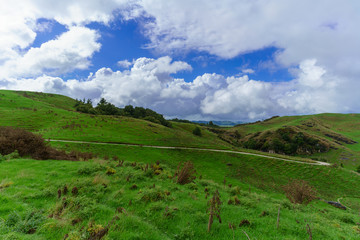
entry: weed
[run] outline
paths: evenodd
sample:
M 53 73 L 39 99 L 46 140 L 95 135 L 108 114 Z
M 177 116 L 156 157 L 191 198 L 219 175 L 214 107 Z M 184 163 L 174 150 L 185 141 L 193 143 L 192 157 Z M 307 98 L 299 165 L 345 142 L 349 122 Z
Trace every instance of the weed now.
M 11 187 L 9 186 L 13 185 L 13 182 L 11 181 L 7 181 L 5 178 L 0 184 L 0 190 L 6 188 Z
M 306 181 L 302 180 L 294 180 L 289 183 L 283 187 L 284 193 L 285 191 L 286 196 L 292 203 L 297 204 L 307 204 L 311 202 L 312 200 L 316 199 L 316 192 L 313 187 L 310 186 Z
M 158 189 L 150 188 L 152 189 L 147 189 L 142 192 L 141 200 L 147 202 L 155 202 L 163 200 L 167 195 L 165 193 Z
M 72 192 L 73 195 L 77 195 L 78 193 L 78 188 L 75 186 L 74 186 L 71 192 Z
M 240 194 L 240 190 L 241 191 L 239 187 L 237 186 L 236 186 L 232 188 L 231 187 L 230 192 L 231 196 L 234 196 Z
M 193 163 L 190 161 L 186 162 L 185 161 L 183 168 L 180 170 L 182 163 L 179 163 L 177 169 L 177 170 L 174 176 L 177 177 L 176 183 L 183 185 L 186 184 L 193 182 L 196 178 L 197 177 L 193 174 L 196 174 Z
M 138 186 L 135 184 L 133 184 L 130 188 L 130 190 L 134 190 L 138 189 Z
M 248 226 L 250 225 L 250 221 L 246 219 L 244 219 L 240 222 L 239 227 Z
M 6 223 L 7 226 L 12 228 L 14 231 L 28 234 L 32 234 L 36 232 L 37 228 L 45 221 L 45 217 L 43 216 L 41 211 L 36 210 L 34 211 L 30 211 L 23 217 L 20 216 L 17 212 L 13 212 L 9 215 L 7 220 Z
M 108 175 L 112 175 L 116 173 L 116 170 L 110 167 L 108 167 L 106 173 Z
M 262 217 L 270 215 L 269 214 L 269 212 L 265 210 L 258 216 Z
M 86 166 L 81 168 L 76 172 L 80 175 L 92 175 L 92 174 L 105 169 L 105 167 L 101 165 L 96 165 L 98 166 L 91 166 L 93 167 Z
M 222 202 L 220 200 L 220 196 L 218 190 L 216 190 L 213 196 L 208 202 L 208 207 L 207 212 L 209 215 L 208 228 L 208 232 L 210 232 L 212 224 L 213 224 L 214 217 L 218 218 L 219 222 L 220 223 L 221 223 L 221 219 L 220 215 Z

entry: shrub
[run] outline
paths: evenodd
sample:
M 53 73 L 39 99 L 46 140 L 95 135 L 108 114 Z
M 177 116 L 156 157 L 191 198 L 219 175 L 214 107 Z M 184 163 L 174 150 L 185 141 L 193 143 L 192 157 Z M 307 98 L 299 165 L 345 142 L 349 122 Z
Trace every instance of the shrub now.
M 182 163 L 180 162 L 177 168 L 177 170 L 174 176 L 178 178 L 177 179 L 176 182 L 182 185 L 187 184 L 193 182 L 196 178 L 196 176 L 194 174 L 196 173 L 193 163 L 190 161 L 186 162 L 185 161 L 183 168 L 180 170 Z
M 108 175 L 112 175 L 116 173 L 116 170 L 110 167 L 108 167 L 106 173 Z
M 155 188 L 156 189 L 152 188 L 151 189 L 147 189 L 142 192 L 142 195 L 141 200 L 145 202 L 155 202 L 163 200 L 167 195 L 160 190 Z
M 316 199 L 316 192 L 314 188 L 309 185 L 306 181 L 302 180 L 294 180 L 283 186 L 283 189 L 286 195 L 286 196 L 292 203 L 297 204 L 307 204 L 311 202 L 312 200 Z
M 6 226 L 13 228 L 14 231 L 18 232 L 22 232 L 27 234 L 31 234 L 36 232 L 37 228 L 44 222 L 46 218 L 42 214 L 40 211 L 33 211 L 29 212 L 23 217 L 22 217 L 15 211 L 10 214 L 9 215 L 7 220 L 6 221 Z
M 21 156 L 30 156 L 35 159 L 44 160 L 48 159 L 63 160 L 70 160 L 74 161 L 82 158 L 84 159 L 88 159 L 92 157 L 92 154 L 87 153 L 73 152 L 68 154 L 64 151 L 60 151 L 53 148 L 49 146 L 41 136 L 30 132 L 23 129 L 8 127 L 0 127 L 0 154 L 4 155 L 8 155 L 9 157 L 14 158 Z M 18 156 L 16 153 L 17 150 Z
M 96 172 L 101 171 L 105 169 L 105 167 L 100 165 L 98 165 L 96 166 L 89 167 L 87 166 L 83 167 L 79 169 L 78 169 L 77 173 L 80 175 L 91 175 L 95 173 Z
M 359 165 L 356 170 L 359 174 L 360 172 L 360 165 Z
M 192 133 L 197 136 L 202 136 L 201 129 L 199 127 L 195 127 L 195 128 Z

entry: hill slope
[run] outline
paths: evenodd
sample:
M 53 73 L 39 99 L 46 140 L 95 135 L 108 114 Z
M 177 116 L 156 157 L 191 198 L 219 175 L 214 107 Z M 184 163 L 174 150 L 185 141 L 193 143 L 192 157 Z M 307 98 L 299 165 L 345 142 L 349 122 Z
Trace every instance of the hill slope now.
M 359 164 L 360 156 L 360 114 L 321 114 L 317 115 L 298 116 L 282 117 L 275 117 L 264 121 L 247 124 L 238 125 L 226 132 L 222 133 L 222 137 L 228 141 L 238 145 L 254 149 L 266 151 L 272 151 L 280 153 L 286 153 L 286 147 L 290 146 L 297 139 L 293 139 L 299 134 L 302 134 L 304 141 L 308 140 L 308 146 L 303 145 L 303 149 L 295 148 L 292 153 L 305 156 L 312 154 L 312 158 L 335 162 L 353 168 Z M 277 142 L 273 142 L 276 138 Z M 314 147 L 318 144 L 318 148 Z
M 182 123 L 174 123 L 172 128 L 165 127 L 161 125 L 138 119 L 120 116 L 111 116 L 93 115 L 76 112 L 74 108 L 75 100 L 61 95 L 25 92 L 20 92 L 0 90 L 0 125 L 18 127 L 42 134 L 44 138 L 59 139 L 106 142 L 113 142 L 154 145 L 175 146 L 204 147 L 222 148 L 226 149 L 231 147 L 231 145 L 221 140 L 213 133 L 203 128 L 202 133 L 203 137 L 199 137 L 192 134 L 192 130 L 196 127 L 192 124 Z
M 360 231 L 357 223 L 360 206 L 360 189 L 354 188 L 360 180 L 360 175 L 343 168 L 309 165 L 302 163 L 281 161 L 260 156 L 242 155 L 226 152 L 201 151 L 194 149 L 166 149 L 141 147 L 145 145 L 174 146 L 228 149 L 260 132 L 257 137 L 270 136 L 266 131 L 274 132 L 287 126 L 295 131 L 295 135 L 300 131 L 314 138 L 320 139 L 335 148 L 324 154 L 331 156 L 340 151 L 355 154 L 357 145 L 344 143 L 325 134 L 330 134 L 357 141 L 357 115 L 327 115 L 323 120 L 321 115 L 277 118 L 264 122 L 238 126 L 230 129 L 201 127 L 202 137 L 193 135 L 194 124 L 173 122 L 173 129 L 135 118 L 107 116 L 95 116 L 76 112 L 74 108 L 75 100 L 59 95 L 24 92 L 0 91 L 0 125 L 21 127 L 42 134 L 47 138 L 96 142 L 113 142 L 138 144 L 134 146 L 70 142 L 51 142 L 53 146 L 61 149 L 87 151 L 97 154 L 98 158 L 88 161 L 77 162 L 57 161 L 37 161 L 29 159 L 13 159 L 0 161 L 0 239 L 65 239 L 90 239 L 91 235 L 107 230 L 102 239 L 246 239 L 244 231 L 253 239 L 279 239 L 279 237 L 291 239 L 304 239 L 308 237 L 307 225 L 309 226 L 315 239 L 357 239 Z M 292 204 L 285 196 L 282 187 L 293 179 L 305 180 L 316 189 L 318 197 L 327 201 L 340 201 L 349 208 L 345 211 L 318 200 L 306 205 Z M 179 162 L 190 161 L 194 164 L 197 178 L 193 183 L 184 185 L 176 184 L 173 177 Z M 220 192 L 222 224 L 214 221 L 211 232 L 207 233 L 208 220 L 207 205 L 216 190 Z M 276 229 L 277 213 L 281 207 L 280 227 Z M 78 191 L 70 192 L 75 186 Z M 65 185 L 69 189 L 64 192 Z

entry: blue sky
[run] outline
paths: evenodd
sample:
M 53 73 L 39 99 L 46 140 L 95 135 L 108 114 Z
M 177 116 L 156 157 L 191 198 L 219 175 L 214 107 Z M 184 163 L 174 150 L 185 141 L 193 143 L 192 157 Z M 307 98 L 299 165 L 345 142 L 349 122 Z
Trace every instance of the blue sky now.
M 360 103 L 357 92 L 360 76 L 360 33 L 356 25 L 360 17 L 356 10 L 360 5 L 357 0 L 351 0 L 344 4 L 341 0 L 327 1 L 323 0 L 315 1 L 305 0 L 300 4 L 296 1 L 274 0 L 248 1 L 244 0 L 200 1 L 110 0 L 105 3 L 99 0 L 79 1 L 64 0 L 60 3 L 38 0 L 15 0 L 0 9 L 0 89 L 30 90 L 62 94 L 76 98 L 91 98 L 96 103 L 102 96 L 120 107 L 129 104 L 151 108 L 170 118 L 175 117 L 197 120 L 232 120 L 253 121 L 279 115 L 313 114 L 327 112 L 360 112 Z
M 92 29 L 96 29 L 101 35 L 99 42 L 102 46 L 99 52 L 96 52 L 92 57 L 92 64 L 86 70 L 76 70 L 72 72 L 61 75 L 64 79 L 76 78 L 81 79 L 87 78 L 90 72 L 95 72 L 102 67 L 106 67 L 115 70 L 122 70 L 123 68 L 116 63 L 122 60 L 127 60 L 131 61 L 140 57 L 157 58 L 168 55 L 159 53 L 152 49 L 147 48 L 149 41 L 141 32 L 141 27 L 136 20 L 125 21 L 119 18 L 111 22 L 108 26 L 97 23 L 92 23 L 85 25 Z M 272 46 L 261 49 L 252 51 L 245 53 L 230 59 L 222 59 L 215 55 L 211 55 L 205 51 L 198 51 L 194 50 L 181 53 L 176 52 L 172 54 L 172 59 L 176 61 L 184 61 L 188 63 L 192 66 L 192 70 L 188 71 L 184 71 L 171 75 L 176 78 L 182 78 L 187 82 L 191 82 L 198 76 L 208 73 L 214 73 L 221 74 L 225 76 L 244 75 L 243 70 L 250 69 L 255 73 L 250 73 L 254 79 L 260 79 L 266 81 L 290 81 L 292 77 L 288 70 L 279 66 L 271 68 L 262 64 L 272 62 L 276 52 L 281 50 Z M 30 47 L 40 47 L 41 44 L 55 38 L 63 33 L 67 31 L 66 27 L 55 21 L 49 21 L 46 19 L 39 19 L 38 23 L 49 23 L 50 27 L 46 32 L 39 32 L 33 43 Z

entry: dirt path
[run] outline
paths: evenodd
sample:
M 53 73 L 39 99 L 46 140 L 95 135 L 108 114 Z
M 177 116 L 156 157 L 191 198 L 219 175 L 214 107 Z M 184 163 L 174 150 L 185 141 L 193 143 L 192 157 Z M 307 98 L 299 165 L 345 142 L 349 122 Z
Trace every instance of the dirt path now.
M 214 152 L 228 153 L 246 155 L 257 156 L 266 158 L 270 159 L 274 159 L 284 161 L 302 164 L 313 165 L 328 166 L 331 164 L 324 162 L 316 161 L 310 162 L 306 162 L 287 159 L 276 157 L 259 154 L 246 152 L 236 151 L 231 150 L 211 149 L 200 148 L 190 147 L 177 147 L 165 146 L 143 145 L 135 144 L 121 143 L 117 143 L 95 142 L 79 141 L 71 140 L 61 140 L 49 139 L 49 141 L 54 142 L 76 143 L 92 144 L 105 145 L 116 145 L 129 146 L 144 147 L 148 148 L 165 149 L 171 149 L 192 150 Z

